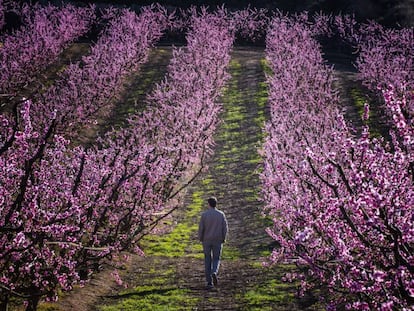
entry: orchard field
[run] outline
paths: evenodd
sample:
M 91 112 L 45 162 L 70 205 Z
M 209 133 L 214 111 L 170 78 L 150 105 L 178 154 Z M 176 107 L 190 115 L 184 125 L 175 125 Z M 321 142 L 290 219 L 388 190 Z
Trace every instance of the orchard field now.
M 0 0 L 0 233 L 0 310 L 405 310 L 414 310 L 414 189 L 413 185 L 414 29 L 407 27 L 386 27 L 372 21 L 357 21 L 352 16 L 302 13 L 292 14 L 251 8 L 239 10 L 199 7 L 176 11 L 155 4 L 137 9 L 92 6 L 23 4 Z M 210 195 L 215 195 L 229 222 L 229 237 L 224 246 L 218 289 L 205 290 L 202 247 L 196 237 L 199 218 Z M 19 21 L 11 26 L 7 19 L 11 13 Z

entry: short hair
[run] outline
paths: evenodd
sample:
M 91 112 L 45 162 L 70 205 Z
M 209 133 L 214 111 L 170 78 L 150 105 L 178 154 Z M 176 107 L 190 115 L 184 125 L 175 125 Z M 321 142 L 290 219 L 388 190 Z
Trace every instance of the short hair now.
M 208 203 L 211 207 L 215 208 L 217 204 L 217 200 L 216 197 L 211 197 L 208 199 Z

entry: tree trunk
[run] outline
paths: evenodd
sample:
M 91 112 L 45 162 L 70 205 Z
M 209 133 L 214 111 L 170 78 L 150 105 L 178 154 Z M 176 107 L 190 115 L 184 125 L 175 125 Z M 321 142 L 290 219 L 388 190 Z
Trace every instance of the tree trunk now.
M 9 299 L 10 298 L 6 297 L 0 301 L 0 311 L 8 311 L 8 305 Z
M 31 297 L 33 298 L 29 299 L 28 304 L 26 308 L 26 311 L 36 311 L 37 309 L 37 308 L 40 298 L 41 297 L 37 296 L 35 297 Z

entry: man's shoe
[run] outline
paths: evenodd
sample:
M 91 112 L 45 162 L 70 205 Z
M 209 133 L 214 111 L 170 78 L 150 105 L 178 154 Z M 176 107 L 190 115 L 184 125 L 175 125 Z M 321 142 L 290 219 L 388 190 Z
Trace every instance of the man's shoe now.
M 211 290 L 215 287 L 211 284 L 207 284 L 206 288 L 207 290 Z
M 214 286 L 217 286 L 218 282 L 217 274 L 215 273 L 213 273 L 212 276 L 212 278 Z

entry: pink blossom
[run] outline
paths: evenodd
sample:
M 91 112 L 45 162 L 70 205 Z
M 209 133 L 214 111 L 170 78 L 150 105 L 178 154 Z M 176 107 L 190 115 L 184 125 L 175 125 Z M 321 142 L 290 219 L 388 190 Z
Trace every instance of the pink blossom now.
M 382 68 L 379 64 L 387 64 L 388 76 L 369 70 L 369 74 L 376 74 L 375 83 L 396 86 L 378 94 L 383 95 L 396 129 L 391 142 L 387 142 L 382 138 L 371 138 L 368 125 L 363 126 L 360 136 L 356 136 L 349 128 L 339 108 L 339 100 L 334 90 L 332 69 L 326 66 L 322 57 L 320 47 L 313 37 L 317 34 L 308 22 L 305 15 L 290 17 L 277 14 L 270 24 L 266 40 L 267 59 L 273 72 L 268 78 L 271 117 L 266 127 L 266 140 L 263 148 L 264 166 L 262 176 L 262 196 L 265 203 L 264 211 L 273 219 L 273 225 L 266 232 L 281 245 L 271 253 L 270 261 L 283 262 L 291 258 L 304 272 L 304 277 L 314 282 L 302 282 L 302 292 L 313 286 L 324 286 L 333 292 L 349 293 L 328 304 L 330 308 L 345 304 L 349 310 L 365 310 L 387 308 L 408 308 L 411 299 L 408 295 L 412 278 L 412 262 L 414 258 L 411 245 L 414 220 L 412 205 L 414 198 L 412 179 L 413 148 L 409 144 L 413 135 L 409 116 L 414 114 L 405 108 L 413 106 L 410 101 L 410 83 L 400 84 L 401 78 L 392 80 L 403 62 L 376 58 L 375 68 Z M 408 36 L 401 39 L 409 45 L 397 44 L 398 53 L 412 52 L 412 37 Z M 409 30 L 392 33 L 392 42 L 398 41 L 398 35 L 405 36 L 409 34 Z M 368 32 L 382 31 L 380 27 L 372 24 L 364 35 L 371 36 Z M 395 57 L 392 52 L 374 54 L 380 56 Z M 364 119 L 369 118 L 369 107 L 365 104 Z M 382 47 L 393 48 L 386 40 Z M 364 58 L 369 68 L 368 60 L 373 63 L 374 58 Z M 377 47 L 368 43 L 371 49 Z M 353 36 L 358 32 L 352 29 Z

